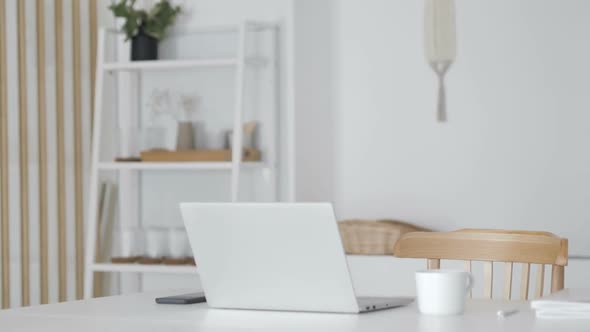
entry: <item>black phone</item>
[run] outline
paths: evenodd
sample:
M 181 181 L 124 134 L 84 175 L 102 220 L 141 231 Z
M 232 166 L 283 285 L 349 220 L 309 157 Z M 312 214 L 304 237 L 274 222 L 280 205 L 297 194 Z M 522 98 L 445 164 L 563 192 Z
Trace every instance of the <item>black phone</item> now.
M 199 293 L 194 293 L 178 295 L 173 296 L 161 297 L 155 299 L 155 302 L 159 304 L 187 304 L 202 303 L 207 301 L 203 292 L 197 292 Z

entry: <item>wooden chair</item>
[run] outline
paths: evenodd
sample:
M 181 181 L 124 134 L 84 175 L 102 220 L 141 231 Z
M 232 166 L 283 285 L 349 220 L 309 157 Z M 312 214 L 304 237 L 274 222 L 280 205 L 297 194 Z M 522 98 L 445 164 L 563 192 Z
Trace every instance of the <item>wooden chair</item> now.
M 531 264 L 538 264 L 536 279 L 535 298 L 543 295 L 545 264 L 552 264 L 551 283 L 551 293 L 564 288 L 564 269 L 568 261 L 568 240 L 547 232 L 498 230 L 482 229 L 463 229 L 458 231 L 448 232 L 421 232 L 409 233 L 402 236 L 396 244 L 394 251 L 395 256 L 406 258 L 427 258 L 427 269 L 440 269 L 440 259 L 459 260 L 465 260 L 467 271 L 471 272 L 471 261 L 484 261 L 484 295 L 487 299 L 492 297 L 493 285 L 493 262 L 505 262 L 503 298 L 511 300 L 512 286 L 513 263 L 522 263 L 522 271 L 520 287 L 520 300 L 528 300 L 529 278 Z

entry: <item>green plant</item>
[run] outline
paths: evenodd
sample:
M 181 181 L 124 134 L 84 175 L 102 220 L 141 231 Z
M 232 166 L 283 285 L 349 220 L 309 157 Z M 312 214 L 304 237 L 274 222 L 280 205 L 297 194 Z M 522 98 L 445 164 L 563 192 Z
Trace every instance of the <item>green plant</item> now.
M 109 8 L 113 13 L 115 17 L 121 18 L 125 18 L 126 20 L 122 27 L 122 31 L 126 34 L 127 40 L 131 39 L 139 33 L 140 29 L 146 34 L 160 40 L 164 38 L 166 30 L 174 23 L 176 17 L 181 11 L 180 6 L 172 6 L 168 0 L 162 0 L 155 4 L 153 8 L 148 11 L 134 8 L 136 0 L 122 0 L 112 3 Z

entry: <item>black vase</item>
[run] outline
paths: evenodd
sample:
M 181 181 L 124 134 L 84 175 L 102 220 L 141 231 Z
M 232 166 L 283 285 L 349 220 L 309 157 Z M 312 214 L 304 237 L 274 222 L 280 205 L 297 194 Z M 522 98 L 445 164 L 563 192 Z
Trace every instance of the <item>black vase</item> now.
M 158 40 L 155 38 L 146 34 L 142 28 L 140 28 L 138 34 L 132 38 L 131 43 L 131 61 L 158 60 Z

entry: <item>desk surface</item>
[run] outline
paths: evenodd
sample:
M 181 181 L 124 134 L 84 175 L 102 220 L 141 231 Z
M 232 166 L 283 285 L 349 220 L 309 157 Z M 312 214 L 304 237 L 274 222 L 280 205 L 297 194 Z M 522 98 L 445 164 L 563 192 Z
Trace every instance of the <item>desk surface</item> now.
M 308 331 L 336 330 L 341 331 L 421 331 L 445 332 L 476 331 L 484 332 L 491 331 L 590 331 L 590 320 L 568 321 L 536 320 L 527 303 L 496 300 L 476 300 L 468 301 L 466 312 L 461 316 L 439 317 L 419 315 L 415 304 L 407 307 L 357 315 L 353 314 L 304 313 L 209 309 L 206 304 L 184 305 L 156 305 L 153 297 L 160 296 L 187 293 L 192 291 L 153 292 L 80 301 L 0 311 L 0 330 L 13 332 L 30 331 L 59 332 L 82 331 L 86 332 L 101 331 L 149 332 L 154 331 L 233 331 L 242 328 L 271 329 L 275 331 L 284 329 Z M 498 319 L 496 315 L 497 310 L 519 308 L 519 313 L 504 319 Z

